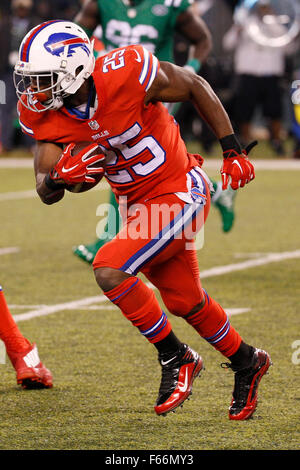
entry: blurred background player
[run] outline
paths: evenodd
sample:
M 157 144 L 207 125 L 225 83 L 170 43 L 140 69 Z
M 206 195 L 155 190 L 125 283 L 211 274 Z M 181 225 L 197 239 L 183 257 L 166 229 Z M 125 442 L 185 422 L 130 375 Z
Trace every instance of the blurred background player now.
M 18 123 L 16 108 L 17 99 L 12 79 L 13 69 L 17 59 L 19 46 L 24 36 L 33 26 L 37 25 L 41 21 L 33 13 L 33 0 L 12 0 L 11 5 L 11 15 L 9 15 L 9 7 L 6 11 L 2 10 L 2 18 L 0 15 L 0 41 L 1 45 L 0 56 L 0 79 L 5 85 L 5 102 L 1 103 L 0 112 L 1 144 L 2 145 L 1 152 L 5 153 L 13 150 L 15 146 L 14 141 L 15 135 L 17 132 L 21 145 L 28 149 L 33 145 L 33 141 L 29 136 L 17 131 L 20 127 Z
M 293 154 L 294 158 L 300 159 L 300 102 L 299 98 L 300 94 L 298 91 L 298 102 L 293 105 L 293 126 L 292 128 L 294 141 L 294 145 Z M 295 92 L 295 90 L 292 91 Z M 299 82 L 300 84 L 300 79 Z
M 292 101 L 293 105 L 292 116 L 292 133 L 294 142 L 293 147 L 293 157 L 299 159 L 300 157 L 300 47 L 298 53 L 295 57 L 293 81 L 292 94 Z
M 0 338 L 5 344 L 7 354 L 16 372 L 17 383 L 19 384 L 25 389 L 51 388 L 53 384 L 51 372 L 44 366 L 39 357 L 37 347 L 35 343 L 32 344 L 23 336 L 11 314 L 9 309 L 1 285 L 0 287 Z
M 202 64 L 210 53 L 212 45 L 211 34 L 199 14 L 193 0 L 141 0 L 88 0 L 83 3 L 83 7 L 74 20 L 83 27 L 90 38 L 94 33 L 100 36 L 104 46 L 102 53 L 119 47 L 123 47 L 132 44 L 141 44 L 157 56 L 159 60 L 164 61 L 174 62 L 174 43 L 175 33 L 179 33 L 192 45 L 186 67 L 198 74 Z M 118 207 L 114 195 L 111 191 L 107 226 L 102 236 L 95 243 L 88 245 L 80 245 L 74 248 L 74 254 L 91 264 L 99 248 L 118 233 L 120 226 Z M 221 182 L 212 181 L 214 189 L 212 201 L 215 206 L 221 212 L 223 231 L 227 232 L 231 230 L 234 220 L 234 199 L 236 194 L 229 188 L 223 192 Z M 179 107 L 179 102 L 174 105 L 169 103 L 167 106 L 171 114 L 175 115 Z M 115 232 L 109 233 L 109 227 L 116 228 Z
M 252 6 L 247 8 L 242 6 L 236 10 L 234 17 L 234 23 L 224 37 L 223 43 L 226 51 L 234 51 L 235 95 L 233 117 L 237 127 L 241 141 L 243 145 L 253 138 L 252 125 L 256 111 L 260 111 L 264 120 L 266 120 L 269 131 L 271 146 L 277 155 L 281 156 L 285 155 L 283 129 L 284 112 L 283 101 L 283 90 L 282 81 L 286 74 L 287 57 L 294 53 L 297 42 L 294 37 L 288 38 L 286 23 L 282 23 L 279 21 L 288 21 L 289 6 L 287 1 L 281 12 L 275 9 L 281 7 L 280 3 L 269 0 L 243 1 L 243 4 Z

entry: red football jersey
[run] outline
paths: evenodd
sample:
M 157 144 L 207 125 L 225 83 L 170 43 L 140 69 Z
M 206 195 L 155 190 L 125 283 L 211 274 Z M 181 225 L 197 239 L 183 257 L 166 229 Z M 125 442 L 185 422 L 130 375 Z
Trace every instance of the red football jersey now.
M 192 168 L 203 163 L 202 158 L 188 153 L 180 134 L 179 126 L 161 102 L 145 106 L 144 101 L 145 94 L 150 87 L 159 69 L 159 63 L 156 57 L 139 44 L 117 49 L 97 59 L 94 71 L 92 75 L 95 85 L 98 102 L 96 111 L 91 118 L 82 119 L 72 114 L 64 107 L 56 111 L 50 110 L 39 113 L 31 111 L 19 103 L 18 108 L 22 129 L 37 140 L 67 144 L 87 141 L 97 142 L 107 157 L 106 177 L 117 198 L 127 196 L 129 204 L 143 201 L 162 194 L 187 191 L 186 174 Z

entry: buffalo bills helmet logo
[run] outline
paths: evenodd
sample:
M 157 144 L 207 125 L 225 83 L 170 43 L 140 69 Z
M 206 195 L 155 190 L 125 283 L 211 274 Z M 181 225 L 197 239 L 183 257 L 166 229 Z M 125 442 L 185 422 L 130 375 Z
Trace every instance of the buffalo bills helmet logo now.
M 56 56 L 60 56 L 64 51 L 67 46 L 67 58 L 73 55 L 77 48 L 81 48 L 85 51 L 88 56 L 90 55 L 90 50 L 88 46 L 89 43 L 88 40 L 71 34 L 65 33 L 55 33 L 50 35 L 47 42 L 44 45 L 45 49 L 51 54 Z

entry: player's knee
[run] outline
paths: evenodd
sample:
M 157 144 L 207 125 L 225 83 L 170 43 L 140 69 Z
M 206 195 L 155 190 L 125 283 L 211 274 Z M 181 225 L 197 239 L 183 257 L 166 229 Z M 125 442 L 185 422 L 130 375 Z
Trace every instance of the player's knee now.
M 201 302 L 197 303 L 187 314 L 186 317 L 192 316 L 193 315 L 200 311 L 204 307 L 205 303 L 205 296 L 204 296 Z
M 203 307 L 205 303 L 205 299 L 203 297 L 203 300 L 195 305 L 192 304 L 187 302 L 185 298 L 179 299 L 178 298 L 173 301 L 168 301 L 164 300 L 165 304 L 169 311 L 171 313 L 176 316 L 183 317 L 191 316 L 192 315 L 200 311 Z
M 95 277 L 97 282 L 99 286 L 104 292 L 109 291 L 113 289 L 123 282 L 125 279 L 129 277 L 129 274 L 123 272 L 119 270 L 114 268 L 104 267 L 99 267 L 94 270 Z
M 184 316 L 188 308 L 185 302 L 178 299 L 174 301 L 165 301 L 165 304 L 169 312 L 174 315 L 179 317 Z

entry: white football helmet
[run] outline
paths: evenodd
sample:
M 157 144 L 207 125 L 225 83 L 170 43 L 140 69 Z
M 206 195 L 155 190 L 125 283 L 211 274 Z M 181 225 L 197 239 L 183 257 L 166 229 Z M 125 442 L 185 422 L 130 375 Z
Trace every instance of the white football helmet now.
M 14 73 L 14 82 L 18 98 L 25 94 L 26 99 L 19 100 L 25 107 L 36 112 L 40 112 L 50 109 L 59 109 L 63 104 L 63 98 L 76 92 L 84 82 L 92 73 L 94 69 L 95 61 L 93 50 L 93 44 L 81 27 L 71 21 L 53 20 L 40 24 L 27 33 L 22 42 L 19 51 L 19 59 L 15 66 Z M 47 98 L 50 93 L 51 98 L 41 102 L 41 98 L 47 90 Z

